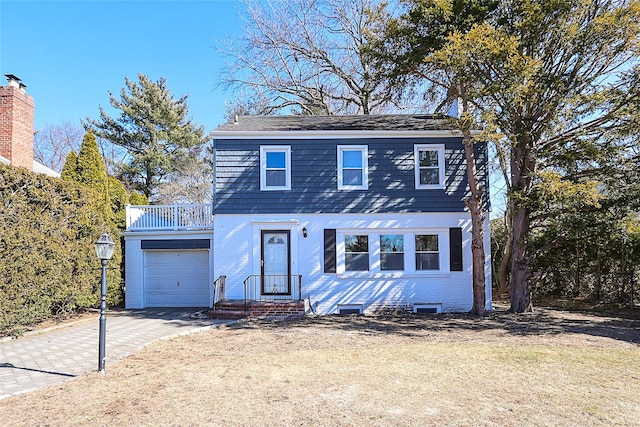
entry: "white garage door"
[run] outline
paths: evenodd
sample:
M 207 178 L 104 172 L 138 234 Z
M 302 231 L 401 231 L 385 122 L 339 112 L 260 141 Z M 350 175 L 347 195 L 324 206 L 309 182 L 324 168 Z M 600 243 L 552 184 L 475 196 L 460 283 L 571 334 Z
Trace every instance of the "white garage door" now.
M 210 306 L 209 265 L 209 252 L 200 250 L 166 251 L 154 251 L 146 250 L 145 255 L 145 273 L 146 307 L 206 307 Z

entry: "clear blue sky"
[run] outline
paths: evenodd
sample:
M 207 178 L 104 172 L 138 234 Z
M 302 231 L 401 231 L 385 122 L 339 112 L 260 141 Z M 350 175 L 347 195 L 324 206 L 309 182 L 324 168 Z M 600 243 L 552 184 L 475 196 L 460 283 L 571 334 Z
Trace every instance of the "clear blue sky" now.
M 125 84 L 125 76 L 137 81 L 137 73 L 147 74 L 153 81 L 166 76 L 168 87 L 176 99 L 188 93 L 189 115 L 209 132 L 223 122 L 224 102 L 233 95 L 216 87 L 217 76 L 225 60 L 216 50 L 216 44 L 228 36 L 232 38 L 238 35 L 242 3 L 235 1 L 130 1 L 29 1 L 0 1 L 0 85 L 6 85 L 4 74 L 13 74 L 22 79 L 35 103 L 35 124 L 37 130 L 48 124 L 61 124 L 66 121 L 80 125 L 80 119 L 87 117 L 98 118 L 100 104 L 112 115 L 118 115 L 109 105 L 109 90 L 117 96 Z

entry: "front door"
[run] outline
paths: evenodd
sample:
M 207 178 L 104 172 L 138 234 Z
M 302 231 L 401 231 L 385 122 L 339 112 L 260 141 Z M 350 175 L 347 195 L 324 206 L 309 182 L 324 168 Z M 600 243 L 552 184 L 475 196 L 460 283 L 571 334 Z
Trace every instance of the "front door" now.
M 261 230 L 261 291 L 262 295 L 291 295 L 290 270 L 290 231 L 286 230 Z

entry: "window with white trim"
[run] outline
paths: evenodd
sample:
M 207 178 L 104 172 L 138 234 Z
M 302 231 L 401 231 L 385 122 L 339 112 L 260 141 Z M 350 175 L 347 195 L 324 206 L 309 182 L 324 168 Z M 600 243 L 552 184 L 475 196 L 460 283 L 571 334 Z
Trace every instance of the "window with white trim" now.
M 345 271 L 369 271 L 369 248 L 368 235 L 344 235 L 345 257 Z
M 404 236 L 400 234 L 384 234 L 380 236 L 380 270 L 391 270 L 400 271 L 404 270 Z
M 343 145 L 337 147 L 338 169 L 338 189 L 343 190 L 364 190 L 368 189 L 368 147 L 365 145 Z
M 411 230 L 391 229 L 378 230 L 369 228 L 365 229 L 336 230 L 335 273 L 340 277 L 413 277 L 442 275 L 452 271 L 449 254 L 452 249 L 448 228 L 415 229 Z
M 279 190 L 291 190 L 291 146 L 260 146 L 260 187 L 261 191 Z
M 415 235 L 415 251 L 416 271 L 427 270 L 440 270 L 438 235 L 436 234 L 424 234 L 422 235 Z
M 444 160 L 444 145 L 438 144 L 423 144 L 414 146 L 415 172 L 415 185 L 417 189 L 437 189 L 444 188 L 445 161 Z

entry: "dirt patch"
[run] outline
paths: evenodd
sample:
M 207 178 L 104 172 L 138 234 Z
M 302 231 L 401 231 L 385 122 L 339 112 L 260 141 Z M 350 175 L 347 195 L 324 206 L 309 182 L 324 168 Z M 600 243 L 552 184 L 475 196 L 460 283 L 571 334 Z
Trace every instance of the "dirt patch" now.
M 640 319 L 564 311 L 548 308 L 537 308 L 534 312 L 516 315 L 509 313 L 503 308 L 499 308 L 482 317 L 473 316 L 465 313 L 448 313 L 433 315 L 421 315 L 333 316 L 309 317 L 297 321 L 285 322 L 266 319 L 254 319 L 252 322 L 239 326 L 244 329 L 276 329 L 316 328 L 358 333 L 361 342 L 382 334 L 404 338 L 420 338 L 428 340 L 493 343 L 522 342 L 523 337 L 529 345 L 551 345 L 578 346 L 585 345 L 611 347 L 633 345 L 640 345 Z

